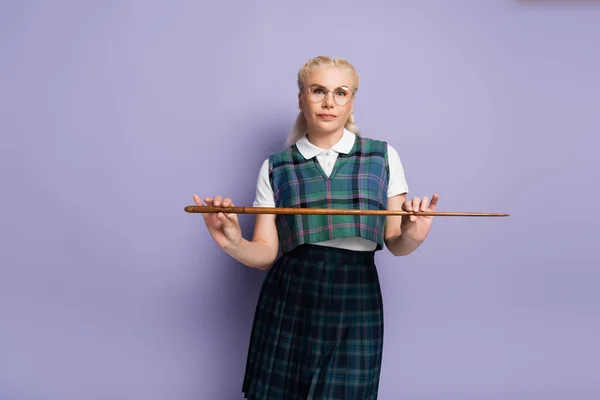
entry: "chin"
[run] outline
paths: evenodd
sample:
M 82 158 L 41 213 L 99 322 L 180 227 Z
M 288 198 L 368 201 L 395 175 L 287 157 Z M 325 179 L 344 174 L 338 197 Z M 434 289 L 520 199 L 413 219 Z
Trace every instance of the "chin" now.
M 340 130 L 343 130 L 344 126 L 334 122 L 334 121 L 330 122 L 326 122 L 320 121 L 315 124 L 315 128 L 325 133 L 332 133 L 336 132 Z

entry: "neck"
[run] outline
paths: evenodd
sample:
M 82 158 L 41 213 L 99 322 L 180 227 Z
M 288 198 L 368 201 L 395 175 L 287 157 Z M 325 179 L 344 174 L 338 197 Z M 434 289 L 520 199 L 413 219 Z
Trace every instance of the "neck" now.
M 342 129 L 332 132 L 325 132 L 311 131 L 307 133 L 307 137 L 310 142 L 314 145 L 322 149 L 328 149 L 332 147 L 341 140 L 344 132 L 344 128 L 340 128 Z

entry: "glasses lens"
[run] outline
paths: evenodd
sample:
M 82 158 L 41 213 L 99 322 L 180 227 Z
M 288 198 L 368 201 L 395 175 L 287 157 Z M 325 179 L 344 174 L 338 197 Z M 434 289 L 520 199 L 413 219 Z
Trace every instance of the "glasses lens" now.
M 337 88 L 334 92 L 334 96 L 335 102 L 339 105 L 344 105 L 349 102 L 352 96 L 352 93 L 349 88 L 343 87 L 339 87 L 341 88 Z
M 352 92 L 349 88 L 345 87 L 339 87 L 332 91 L 333 93 L 335 103 L 339 105 L 344 105 L 348 103 L 352 97 Z M 313 102 L 321 102 L 325 99 L 328 94 L 329 90 L 319 85 L 311 85 L 308 90 L 310 100 Z
M 327 93 L 326 89 L 319 85 L 311 85 L 309 88 L 309 97 L 311 101 L 316 102 L 322 102 L 325 97 Z

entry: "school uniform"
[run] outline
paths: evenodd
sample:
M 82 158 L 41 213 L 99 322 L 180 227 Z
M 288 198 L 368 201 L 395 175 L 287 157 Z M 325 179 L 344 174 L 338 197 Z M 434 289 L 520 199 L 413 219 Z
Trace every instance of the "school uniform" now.
M 383 345 L 383 303 L 374 257 L 375 252 L 384 248 L 385 216 L 325 215 L 279 215 L 275 218 L 282 255 L 268 271 L 259 296 L 250 341 L 245 375 L 242 390 L 248 399 L 290 400 L 321 399 L 367 400 L 377 398 Z M 262 165 L 257 184 L 255 206 L 386 210 L 388 198 L 408 191 L 400 158 L 394 148 L 382 141 L 357 136 L 345 130 L 341 140 L 330 149 L 324 150 L 312 145 L 305 136 L 295 144 L 270 156 Z

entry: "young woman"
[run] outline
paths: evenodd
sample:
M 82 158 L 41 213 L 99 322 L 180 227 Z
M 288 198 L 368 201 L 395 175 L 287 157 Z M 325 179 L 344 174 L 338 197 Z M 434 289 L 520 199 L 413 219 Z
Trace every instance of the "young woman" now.
M 250 267 L 268 270 L 258 301 L 249 347 L 243 391 L 248 399 L 357 399 L 377 399 L 383 343 L 383 304 L 374 258 L 375 252 L 385 247 L 397 256 L 410 254 L 424 241 L 431 228 L 432 217 L 420 216 L 268 215 L 258 214 L 252 241 L 243 237 L 236 214 L 226 214 L 226 208 L 234 205 L 231 199 L 218 196 L 201 199 L 194 194 L 195 204 L 223 207 L 224 213 L 203 214 L 208 231 L 221 249 L 240 262 Z M 394 148 L 385 142 L 360 136 L 353 119 L 354 98 L 359 86 L 359 78 L 353 66 L 345 60 L 318 57 L 307 62 L 298 73 L 298 101 L 300 111 L 295 128 L 285 149 L 270 156 L 261 167 L 257 184 L 255 206 L 371 209 L 393 209 L 411 211 L 434 211 L 439 196 L 405 199 L 408 191 L 400 158 Z M 279 247 L 283 254 L 277 259 Z

